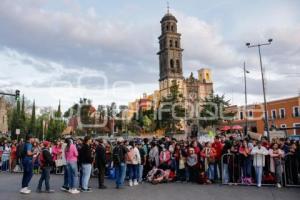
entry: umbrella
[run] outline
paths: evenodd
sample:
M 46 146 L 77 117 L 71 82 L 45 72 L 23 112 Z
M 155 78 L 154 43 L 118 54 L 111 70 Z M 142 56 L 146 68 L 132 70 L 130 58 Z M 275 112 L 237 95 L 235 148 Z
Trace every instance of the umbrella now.
M 239 130 L 243 129 L 243 127 L 239 125 L 235 125 L 231 128 L 234 130 Z
M 220 130 L 223 131 L 227 131 L 231 129 L 231 127 L 229 126 L 223 126 L 223 128 L 222 126 Z

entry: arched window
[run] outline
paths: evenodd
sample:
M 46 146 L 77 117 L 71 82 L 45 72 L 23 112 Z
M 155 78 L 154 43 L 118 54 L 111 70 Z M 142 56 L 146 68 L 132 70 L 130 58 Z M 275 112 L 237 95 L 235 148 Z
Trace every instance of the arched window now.
M 176 66 L 179 70 L 180 66 L 180 62 L 177 58 L 176 62 Z
M 166 28 L 167 31 L 169 31 L 169 25 L 167 25 Z
M 209 73 L 206 73 L 206 79 L 209 80 L 210 78 Z
M 178 41 L 175 41 L 175 47 L 178 48 Z
M 171 31 L 174 31 L 174 26 L 172 25 L 171 27 Z
M 172 40 L 168 41 L 170 42 L 170 45 L 169 45 L 171 49 L 173 46 L 173 41 Z
M 174 62 L 172 58 L 170 61 L 170 68 L 174 68 Z

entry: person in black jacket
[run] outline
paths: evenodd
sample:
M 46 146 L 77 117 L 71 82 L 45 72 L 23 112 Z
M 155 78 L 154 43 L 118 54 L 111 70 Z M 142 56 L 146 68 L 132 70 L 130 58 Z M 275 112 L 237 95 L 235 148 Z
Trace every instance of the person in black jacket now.
M 46 141 L 43 142 L 43 147 L 42 151 L 39 156 L 39 161 L 40 167 L 42 171 L 40 179 L 38 184 L 37 191 L 38 193 L 42 192 L 42 184 L 44 180 L 45 182 L 46 192 L 49 193 L 55 192 L 53 191 L 55 190 L 51 190 L 49 180 L 50 182 L 50 173 L 51 167 L 53 164 L 53 162 L 51 154 L 49 150 L 50 142 Z
M 92 153 L 91 145 L 92 141 L 90 137 L 88 136 L 87 135 L 84 139 L 84 142 L 80 150 L 79 151 L 79 162 L 81 166 L 82 172 L 82 182 L 81 184 L 82 188 L 82 192 L 89 192 L 91 191 L 88 185 L 91 174 L 93 160 Z
M 104 184 L 105 168 L 106 164 L 106 150 L 102 139 L 100 139 L 99 142 L 99 144 L 96 149 L 96 158 L 95 156 L 96 163 L 96 167 L 97 167 L 99 172 L 98 175 L 98 179 L 99 189 L 106 189 L 106 186 Z

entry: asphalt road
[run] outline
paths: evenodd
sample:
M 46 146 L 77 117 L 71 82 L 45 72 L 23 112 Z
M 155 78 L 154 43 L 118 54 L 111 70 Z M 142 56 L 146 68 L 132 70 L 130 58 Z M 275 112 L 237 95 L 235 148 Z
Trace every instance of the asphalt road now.
M 53 188 L 57 192 L 50 194 L 42 193 L 40 194 L 33 192 L 29 195 L 23 195 L 19 193 L 21 178 L 21 174 L 16 174 L 0 173 L 0 200 L 14 200 L 18 199 L 27 200 L 33 199 L 34 200 L 69 200 L 86 199 L 91 200 L 95 199 L 100 200 L 202 200 L 228 200 L 271 200 L 275 199 L 290 200 L 300 200 L 300 188 L 284 188 L 278 189 L 274 187 L 265 187 L 259 188 L 252 186 L 234 186 L 212 185 L 201 185 L 185 183 L 172 183 L 156 185 L 153 185 L 146 183 L 131 188 L 127 186 L 123 189 L 118 190 L 114 188 L 114 182 L 109 180 L 105 181 L 109 189 L 103 190 L 97 189 L 97 180 L 92 178 L 90 186 L 94 188 L 92 193 L 82 193 L 75 195 L 60 191 L 59 189 L 63 181 L 63 177 L 58 175 L 53 175 L 50 182 Z M 38 182 L 39 176 L 35 175 L 31 182 L 31 188 L 34 192 Z

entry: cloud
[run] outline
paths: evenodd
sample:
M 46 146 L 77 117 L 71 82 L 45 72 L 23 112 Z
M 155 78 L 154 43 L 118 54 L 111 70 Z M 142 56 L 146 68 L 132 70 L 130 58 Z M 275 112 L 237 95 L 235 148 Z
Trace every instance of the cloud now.
M 103 90 L 105 81 L 103 77 L 107 77 L 108 89 L 117 81 L 129 81 L 134 83 L 137 89 L 135 95 L 130 95 L 130 100 L 126 94 L 126 88 L 122 87 L 120 94 L 120 102 L 125 103 L 134 99 L 143 93 L 143 89 L 150 92 L 158 88 L 158 58 L 156 54 L 158 50 L 158 37 L 160 33 L 159 21 L 141 23 L 136 19 L 127 20 L 120 18 L 112 20 L 97 12 L 97 8 L 92 6 L 85 8 L 73 1 L 64 1 L 68 9 L 53 10 L 45 8 L 49 2 L 45 0 L 16 1 L 2 0 L 0 6 L 0 68 L 5 74 L 5 78 L 0 81 L 0 86 L 11 87 L 22 87 L 31 95 L 39 96 L 35 89 L 47 97 L 47 88 L 58 92 L 56 98 L 62 98 L 67 95 L 64 91 L 71 85 L 73 89 L 69 89 L 74 96 L 93 94 Z M 255 99 L 261 95 L 261 83 L 258 54 L 256 49 L 247 49 L 244 44 L 247 40 L 251 42 L 257 39 L 273 37 L 275 42 L 270 46 L 263 49 L 263 60 L 267 81 L 267 90 L 270 97 L 294 96 L 299 89 L 300 79 L 295 74 L 299 71 L 300 35 L 299 22 L 289 19 L 296 16 L 292 14 L 287 15 L 281 14 L 281 23 L 276 25 L 274 21 L 270 26 L 260 30 L 249 31 L 254 27 L 261 27 L 263 22 L 247 18 L 247 23 L 243 24 L 241 19 L 236 19 L 236 27 L 226 27 L 226 29 L 218 23 L 212 23 L 179 11 L 173 11 L 178 19 L 179 30 L 182 34 L 182 39 L 184 71 L 187 76 L 190 71 L 195 71 L 202 67 L 211 67 L 215 84 L 215 91 L 230 96 L 234 94 L 243 95 L 243 89 L 242 64 L 245 59 L 248 70 L 252 71 L 249 77 L 249 94 Z M 131 6 L 126 9 L 140 10 L 139 6 Z M 288 12 L 290 8 L 285 6 L 284 12 Z M 118 100 L 109 94 L 108 98 Z M 242 103 L 238 99 L 232 103 Z M 288 25 L 284 25 L 284 21 L 289 21 Z M 50 100 L 43 99 L 50 104 Z M 100 102 L 100 98 L 94 97 Z

